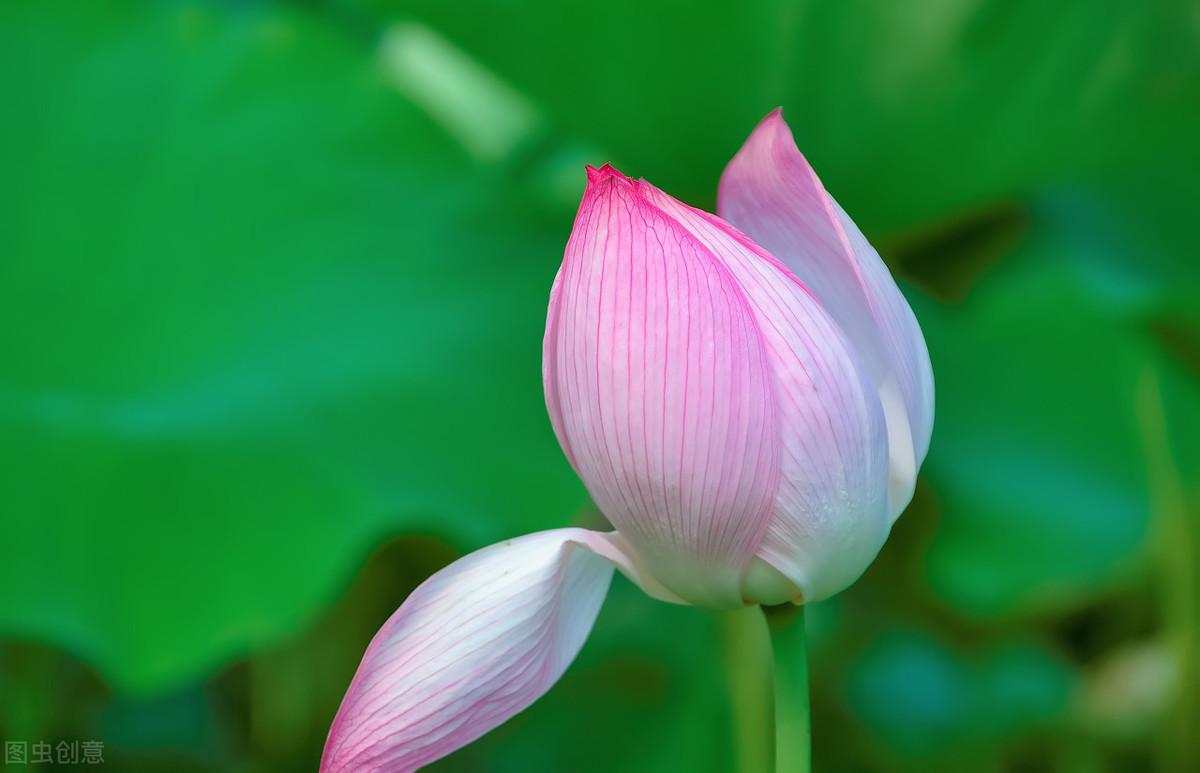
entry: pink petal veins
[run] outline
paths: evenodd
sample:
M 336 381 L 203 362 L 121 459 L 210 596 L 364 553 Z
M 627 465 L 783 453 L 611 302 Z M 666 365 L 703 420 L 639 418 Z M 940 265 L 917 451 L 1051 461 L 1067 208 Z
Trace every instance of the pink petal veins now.
M 646 200 L 635 183 L 609 167 L 589 170 L 588 186 L 552 294 L 545 341 L 544 370 L 547 405 L 560 443 L 597 504 L 663 585 L 689 602 L 723 607 L 740 603 L 739 578 L 762 540 L 778 480 L 778 422 L 769 361 L 752 312 L 727 268 L 684 228 Z

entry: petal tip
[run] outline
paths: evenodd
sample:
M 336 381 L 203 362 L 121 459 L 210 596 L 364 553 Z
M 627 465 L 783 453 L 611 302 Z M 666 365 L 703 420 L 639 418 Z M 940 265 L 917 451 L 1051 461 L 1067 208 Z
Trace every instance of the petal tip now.
M 795 141 L 793 133 L 783 114 L 783 107 L 777 107 L 766 116 L 751 135 L 751 140 L 757 137 L 761 137 L 773 147 L 782 147 L 785 152 L 798 154 L 803 158 Z
M 606 163 L 597 168 L 590 165 L 585 166 L 587 181 L 589 187 L 611 180 L 630 182 L 630 178 L 623 174 L 609 163 Z

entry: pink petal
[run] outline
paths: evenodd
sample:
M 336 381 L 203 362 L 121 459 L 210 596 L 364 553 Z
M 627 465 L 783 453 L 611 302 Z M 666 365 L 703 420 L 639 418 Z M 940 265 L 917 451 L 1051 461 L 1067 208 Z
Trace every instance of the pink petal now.
M 799 280 L 779 261 L 716 216 L 688 207 L 644 182 L 639 185 L 651 203 L 682 226 L 727 268 L 751 307 L 772 364 L 774 391 L 778 400 L 782 450 L 780 483 L 773 505 L 770 525 L 758 555 L 790 579 L 808 601 L 820 600 L 845 588 L 863 572 L 885 541 L 890 527 L 886 501 L 888 463 L 886 431 L 879 397 L 841 330 Z
M 594 622 L 612 577 L 612 564 L 597 552 L 621 559 L 608 536 L 573 527 L 532 534 L 484 548 L 449 565 L 417 588 L 377 633 L 366 652 L 331 727 L 321 765 L 322 773 L 378 770 L 399 773 L 415 770 L 469 743 L 527 707 L 555 683 L 581 647 Z
M 814 292 L 857 350 L 883 401 L 891 446 L 890 517 L 894 520 L 911 499 L 917 471 L 927 452 L 933 418 L 933 379 L 928 353 L 917 321 L 882 260 L 842 209 L 830 197 L 796 145 L 779 109 L 763 120 L 725 170 L 719 187 L 719 213 L 780 259 Z
M 589 183 L 551 296 L 544 350 L 544 380 L 550 417 L 563 448 L 597 504 L 629 542 L 641 563 L 667 588 L 690 603 L 724 606 L 740 604 L 739 577 L 762 539 L 777 484 L 779 451 L 776 410 L 769 363 L 753 314 L 728 270 L 683 228 L 645 201 L 634 182 L 607 167 L 589 170 Z

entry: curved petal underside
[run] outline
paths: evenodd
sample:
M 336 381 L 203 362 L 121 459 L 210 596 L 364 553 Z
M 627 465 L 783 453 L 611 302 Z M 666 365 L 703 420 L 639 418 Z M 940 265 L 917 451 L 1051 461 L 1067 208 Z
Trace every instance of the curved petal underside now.
M 772 364 L 772 384 L 779 405 L 781 473 L 768 530 L 757 554 L 792 581 L 808 601 L 817 601 L 843 589 L 862 573 L 884 543 L 890 526 L 887 516 L 887 438 L 880 400 L 855 351 L 823 306 L 783 264 L 721 219 L 683 204 L 643 181 L 639 186 L 649 201 L 681 225 L 727 268 L 749 304 Z

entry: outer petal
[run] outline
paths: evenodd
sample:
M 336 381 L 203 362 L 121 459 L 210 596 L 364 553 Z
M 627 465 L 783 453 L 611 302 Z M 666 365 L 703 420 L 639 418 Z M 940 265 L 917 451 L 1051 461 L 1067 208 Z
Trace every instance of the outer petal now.
M 332 725 L 320 767 L 323 773 L 371 771 L 410 772 L 463 746 L 524 709 L 556 682 L 587 637 L 609 586 L 613 565 L 596 552 L 621 560 L 608 536 L 582 529 L 566 528 L 527 535 L 479 550 L 441 570 L 416 589 L 378 632 L 367 650 Z
M 790 579 L 808 601 L 818 600 L 843 589 L 862 573 L 885 541 L 890 525 L 887 515 L 887 439 L 880 399 L 843 333 L 799 280 L 782 264 L 728 224 L 707 213 L 690 208 L 643 182 L 639 186 L 649 201 L 681 225 L 728 269 L 751 307 L 772 364 L 773 384 L 778 398 L 782 449 L 780 485 L 773 505 L 771 523 L 758 555 Z
M 778 109 L 763 120 L 725 170 L 719 189 L 719 213 L 782 261 L 813 291 L 859 352 L 885 407 L 891 452 L 890 514 L 893 522 L 911 498 L 918 469 L 927 452 L 933 418 L 933 378 L 925 342 L 914 315 L 880 257 L 824 188 L 796 145 Z
M 739 578 L 762 540 L 777 485 L 780 451 L 770 365 L 753 314 L 728 270 L 674 221 L 642 199 L 634 182 L 607 167 L 589 171 L 589 184 L 551 297 L 544 354 L 546 399 L 553 424 L 566 453 L 597 504 L 662 584 L 690 603 L 720 606 L 740 604 Z

